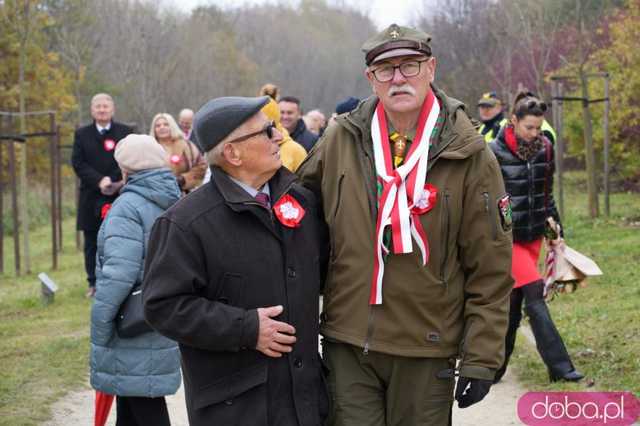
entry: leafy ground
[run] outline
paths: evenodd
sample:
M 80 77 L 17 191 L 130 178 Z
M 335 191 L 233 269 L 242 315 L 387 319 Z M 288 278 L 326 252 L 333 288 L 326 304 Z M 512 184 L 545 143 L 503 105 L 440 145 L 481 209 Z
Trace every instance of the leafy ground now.
M 640 266 L 640 195 L 636 193 L 616 193 L 611 197 L 611 214 L 609 218 L 590 219 L 587 212 L 583 174 L 575 173 L 567 176 L 567 197 L 565 201 L 565 239 L 568 245 L 595 260 L 604 272 L 604 276 L 591 278 L 587 287 L 570 294 L 562 294 L 549 304 L 553 317 L 577 368 L 587 375 L 587 379 L 579 384 L 549 384 L 546 369 L 534 347 L 524 344 L 524 339 L 519 336 L 513 363 L 517 369 L 519 378 L 527 388 L 539 390 L 600 390 L 640 392 Z

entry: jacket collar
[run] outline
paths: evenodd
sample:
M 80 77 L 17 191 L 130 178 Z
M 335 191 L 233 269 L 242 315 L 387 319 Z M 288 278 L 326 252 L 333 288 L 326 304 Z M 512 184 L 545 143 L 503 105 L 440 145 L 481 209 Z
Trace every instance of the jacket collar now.
M 212 181 L 218 188 L 222 196 L 229 205 L 259 204 L 253 197 L 231 180 L 229 176 L 224 171 L 218 167 L 215 166 L 211 168 L 212 172 Z M 273 206 L 290 188 L 297 178 L 294 174 L 289 171 L 284 167 L 281 167 L 269 181 L 271 202 Z
M 430 169 L 439 157 L 455 160 L 467 158 L 485 148 L 485 143 L 474 127 L 470 124 L 470 120 L 457 120 L 458 109 L 465 110 L 465 105 L 456 99 L 448 97 L 445 92 L 432 85 L 434 92 L 444 109 L 445 119 L 439 142 L 435 149 L 430 152 Z M 365 152 L 373 158 L 373 150 L 371 144 L 371 122 L 378 100 L 378 96 L 371 96 L 350 113 L 340 116 L 336 119 L 337 123 L 361 138 Z
M 290 136 L 295 140 L 305 133 L 306 130 L 306 126 L 303 119 L 301 117 L 296 124 L 296 126 L 293 132 L 292 132 Z

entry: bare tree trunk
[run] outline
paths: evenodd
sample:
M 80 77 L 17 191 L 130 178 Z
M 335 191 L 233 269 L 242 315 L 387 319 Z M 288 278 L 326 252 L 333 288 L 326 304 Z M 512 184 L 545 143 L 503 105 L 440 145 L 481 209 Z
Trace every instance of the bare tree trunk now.
M 20 164 L 19 175 L 20 197 L 20 224 L 22 229 L 23 239 L 24 261 L 25 270 L 27 274 L 31 272 L 30 263 L 29 222 L 27 192 L 27 142 L 20 145 L 19 156 Z M 27 134 L 26 117 L 26 96 L 25 73 L 27 62 L 27 44 L 29 39 L 31 2 L 28 0 L 23 4 L 23 26 L 20 41 L 19 83 L 19 101 L 20 123 L 20 134 Z
M 596 173 L 595 156 L 593 143 L 592 124 L 592 119 L 589 107 L 589 101 L 588 80 L 583 68 L 581 67 L 579 73 L 582 91 L 583 118 L 584 126 L 585 150 L 586 169 L 587 175 L 588 205 L 590 216 L 594 218 L 599 216 L 599 209 L 597 187 Z

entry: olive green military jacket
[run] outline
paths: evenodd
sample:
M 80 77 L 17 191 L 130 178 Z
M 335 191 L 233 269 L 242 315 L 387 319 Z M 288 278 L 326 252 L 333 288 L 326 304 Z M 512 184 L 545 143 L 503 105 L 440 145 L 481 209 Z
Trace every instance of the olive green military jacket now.
M 414 253 L 400 255 L 390 254 L 385 264 L 382 305 L 372 307 L 368 304 L 374 265 L 377 206 L 376 178 L 370 128 L 377 97 L 370 97 L 351 113 L 338 117 L 297 171 L 303 184 L 315 192 L 322 203 L 324 217 L 329 229 L 331 250 L 325 287 L 321 331 L 325 337 L 383 353 L 412 357 L 458 357 L 462 360 L 460 373 L 466 377 L 492 379 L 495 371 L 503 362 L 509 295 L 513 282 L 510 275 L 512 240 L 508 212 L 504 216 L 499 213 L 498 203 L 505 195 L 504 185 L 496 159 L 470 121 L 463 104 L 434 88 L 445 114 L 445 122 L 438 141 L 431 149 L 426 182 L 436 186 L 438 193 L 435 208 L 420 217 L 430 248 L 430 258 L 426 267 L 421 264 L 420 252 L 414 242 Z

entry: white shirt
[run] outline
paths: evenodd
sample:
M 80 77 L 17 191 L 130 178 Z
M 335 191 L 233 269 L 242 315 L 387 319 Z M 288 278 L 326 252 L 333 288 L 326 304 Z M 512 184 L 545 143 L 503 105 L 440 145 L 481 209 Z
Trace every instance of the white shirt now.
M 102 130 L 108 131 L 111 127 L 111 122 L 110 122 L 104 127 L 101 126 L 97 123 L 95 124 L 98 131 L 98 133 L 102 134 L 103 133 Z

